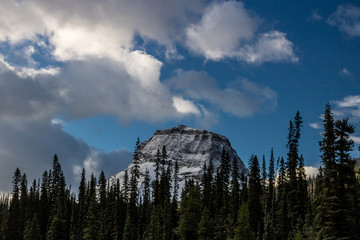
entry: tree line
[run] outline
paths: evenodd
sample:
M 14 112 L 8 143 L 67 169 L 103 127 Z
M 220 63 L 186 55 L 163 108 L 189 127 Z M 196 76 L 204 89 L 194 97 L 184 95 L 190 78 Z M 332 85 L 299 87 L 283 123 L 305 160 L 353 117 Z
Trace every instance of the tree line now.
M 241 240 L 334 239 L 360 239 L 360 190 L 354 167 L 356 162 L 350 155 L 354 144 L 350 137 L 354 132 L 354 128 L 347 119 L 335 120 L 331 111 L 331 106 L 327 103 L 323 120 L 323 137 L 319 144 L 321 153 L 322 165 L 317 176 L 306 178 L 303 157 L 299 152 L 299 146 L 302 124 L 302 118 L 298 112 L 293 120 L 290 120 L 287 146 L 288 152 L 286 157 L 276 157 L 271 149 L 267 168 L 264 155 L 261 160 L 253 154 L 249 161 L 249 173 L 240 172 L 237 159 L 230 159 L 228 152 L 223 149 L 219 167 L 215 168 L 212 160 L 204 164 L 201 180 L 187 179 L 183 189 L 179 189 L 179 162 L 168 159 L 166 146 L 158 150 L 155 162 L 155 180 L 150 182 L 149 170 L 145 172 L 142 189 L 138 189 L 140 174 L 139 165 L 141 157 L 138 139 L 134 152 L 132 168 L 125 172 L 124 177 L 111 184 L 107 181 L 103 171 L 97 179 L 93 174 L 87 181 L 85 170 L 82 171 L 78 191 L 75 195 L 66 184 L 59 160 L 55 154 L 52 164 L 52 169 L 43 173 L 41 179 L 33 181 L 29 188 L 26 175 L 16 169 L 13 179 L 12 197 L 2 196 L 0 200 L 0 239 L 13 240 L 61 240 L 65 239 L 76 240 L 110 240 L 175 239 L 184 240 Z

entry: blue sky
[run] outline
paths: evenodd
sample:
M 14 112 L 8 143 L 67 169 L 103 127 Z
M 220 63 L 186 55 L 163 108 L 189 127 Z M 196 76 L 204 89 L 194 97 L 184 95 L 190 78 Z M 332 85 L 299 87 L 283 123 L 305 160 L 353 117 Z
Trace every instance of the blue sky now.
M 13 171 L 19 166 L 30 178 L 37 177 L 49 167 L 54 153 L 58 154 L 70 184 L 76 181 L 82 168 L 97 175 L 102 168 L 108 176 L 123 169 L 129 163 L 136 138 L 147 140 L 157 130 L 183 124 L 216 132 L 227 136 L 246 165 L 251 154 L 269 156 L 270 148 L 274 148 L 276 156 L 286 156 L 286 140 L 289 121 L 299 109 L 304 121 L 300 149 L 304 156 L 306 165 L 318 167 L 320 163 L 318 142 L 321 138 L 321 115 L 327 102 L 332 104 L 336 119 L 347 117 L 356 127 L 360 128 L 360 4 L 356 1 L 204 1 L 200 0 L 178 1 L 108 0 L 100 1 L 68 0 L 64 1 L 28 0 L 18 1 L 4 0 L 0 12 L 0 162 L 0 191 L 9 191 Z M 356 148 L 360 142 L 360 131 L 353 136 Z M 352 154 L 358 156 L 358 150 Z

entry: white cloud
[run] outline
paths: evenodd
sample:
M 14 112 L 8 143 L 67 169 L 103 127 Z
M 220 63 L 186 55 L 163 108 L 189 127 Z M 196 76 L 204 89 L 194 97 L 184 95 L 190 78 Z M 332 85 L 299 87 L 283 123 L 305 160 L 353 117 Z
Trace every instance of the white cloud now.
M 287 61 L 297 62 L 298 60 L 293 50 L 293 43 L 286 38 L 286 34 L 275 30 L 264 33 L 258 33 L 258 27 L 260 23 L 259 19 L 248 11 L 241 2 L 229 1 L 212 4 L 207 8 L 198 24 L 192 24 L 186 31 L 187 39 L 186 43 L 191 50 L 212 60 L 220 60 L 224 58 L 234 58 L 251 63 Z
M 268 87 L 265 87 L 245 79 L 241 79 L 232 84 L 233 86 L 222 89 L 219 87 L 215 79 L 211 77 L 204 72 L 178 70 L 176 76 L 166 81 L 166 83 L 173 91 L 178 92 L 196 102 L 203 102 L 209 104 L 213 107 L 217 108 L 224 112 L 229 113 L 238 117 L 246 117 L 255 114 L 256 112 L 271 111 L 277 106 L 277 102 L 278 94 Z
M 337 26 L 340 31 L 344 32 L 350 36 L 355 37 L 359 37 L 360 35 L 360 8 L 350 4 L 342 4 L 344 5 L 339 5 L 335 13 L 334 13 L 327 19 L 327 23 L 332 26 Z
M 360 95 L 351 95 L 346 97 L 341 101 L 336 101 L 337 106 L 340 107 L 344 108 L 355 107 L 360 107 Z
M 315 129 L 321 129 L 321 125 L 318 123 L 310 123 L 309 126 Z
M 152 0 L 144 1 L 122 0 L 118 1 L 106 0 L 100 2 L 92 0 L 88 1 L 78 0 L 73 1 L 67 0 L 59 2 L 55 1 L 41 0 L 37 1 L 4 1 L 0 10 L 0 41 L 8 41 L 14 44 L 29 40 L 39 43 L 44 43 L 38 36 L 45 36 L 49 38 L 50 46 L 46 44 L 52 51 L 54 56 L 60 60 L 82 60 L 90 56 L 98 58 L 108 57 L 114 60 L 124 60 L 122 53 L 134 48 L 134 35 L 139 35 L 145 39 L 153 40 L 166 47 L 169 53 L 174 52 L 175 43 L 181 38 L 182 31 L 190 22 L 189 15 L 201 13 L 203 7 L 202 0 L 187 0 L 181 1 L 171 0 L 160 3 Z
M 344 99 L 343 100 L 333 101 L 332 102 L 335 106 L 333 112 L 335 117 L 338 118 L 349 118 L 350 122 L 353 124 L 360 122 L 360 95 L 351 95 L 344 97 Z
M 295 55 L 293 51 L 293 43 L 286 39 L 286 34 L 278 31 L 272 31 L 267 33 L 261 34 L 257 41 L 253 44 L 250 44 L 246 46 L 238 52 L 238 58 L 246 61 L 252 63 L 272 62 L 285 61 L 298 62 L 298 58 Z
M 241 2 L 228 1 L 226 2 L 222 2 L 209 6 L 205 11 L 200 21 L 197 25 L 193 24 L 186 30 L 188 46 L 193 50 L 202 54 L 209 59 L 218 60 L 233 54 L 236 50 L 241 42 L 245 42 L 252 39 L 259 24 L 258 20 L 254 19 L 248 13 Z
M 177 96 L 174 96 L 173 99 L 173 105 L 178 112 L 184 114 L 194 114 L 199 115 L 200 113 L 199 109 L 198 109 L 194 103 L 189 100 L 186 100 L 181 97 Z

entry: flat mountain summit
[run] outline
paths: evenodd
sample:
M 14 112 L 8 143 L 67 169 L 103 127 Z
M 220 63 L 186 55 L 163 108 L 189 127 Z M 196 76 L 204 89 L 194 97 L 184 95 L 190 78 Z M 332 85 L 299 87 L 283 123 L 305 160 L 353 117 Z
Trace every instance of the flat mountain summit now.
M 228 153 L 231 160 L 235 158 L 238 163 L 240 174 L 243 170 L 246 174 L 248 170 L 236 152 L 232 147 L 230 142 L 225 136 L 205 130 L 195 129 L 184 125 L 180 125 L 169 129 L 157 130 L 150 139 L 141 143 L 138 149 L 140 152 L 140 172 L 141 174 L 139 184 L 143 184 L 145 171 L 148 170 L 150 175 L 150 183 L 155 179 L 155 164 L 157 152 L 158 150 L 162 151 L 163 145 L 166 148 L 168 159 L 173 165 L 177 159 L 179 167 L 179 185 L 181 189 L 184 184 L 186 179 L 191 178 L 198 180 L 202 177 L 204 162 L 208 167 L 210 159 L 212 159 L 215 169 L 215 171 L 220 164 L 222 150 L 225 149 Z M 124 177 L 125 170 L 112 175 L 109 180 L 111 184 L 120 179 L 121 185 Z M 130 171 L 133 165 L 132 163 L 127 167 L 130 177 Z

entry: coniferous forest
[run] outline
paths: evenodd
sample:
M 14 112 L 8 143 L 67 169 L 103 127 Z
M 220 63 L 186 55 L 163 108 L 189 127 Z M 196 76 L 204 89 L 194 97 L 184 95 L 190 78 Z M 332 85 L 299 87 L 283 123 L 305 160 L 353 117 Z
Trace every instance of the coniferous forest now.
M 269 156 L 251 156 L 249 160 L 249 174 L 239 173 L 237 162 L 229 158 L 227 152 L 223 151 L 220 166 L 215 170 L 212 160 L 205 166 L 201 180 L 187 179 L 184 189 L 179 189 L 178 163 L 168 160 L 165 146 L 159 150 L 156 160 L 155 181 L 150 182 L 149 174 L 145 175 L 144 188 L 138 188 L 140 174 L 138 165 L 141 153 L 137 150 L 140 142 L 136 143 L 132 168 L 123 178 L 111 184 L 106 179 L 104 172 L 87 180 L 85 170 L 81 173 L 81 180 L 76 194 L 67 186 L 58 157 L 54 156 L 51 170 L 45 171 L 39 180 L 28 183 L 27 175 L 16 168 L 12 181 L 13 187 L 11 196 L 2 196 L 0 200 L 0 239 L 13 240 L 45 239 L 49 240 L 112 239 L 120 240 L 155 239 L 208 240 L 212 239 L 225 240 L 231 239 L 242 240 L 262 239 L 266 240 L 309 239 L 360 239 L 360 188 L 355 169 L 356 160 L 349 155 L 355 145 L 349 136 L 354 133 L 354 128 L 347 119 L 335 120 L 331 111 L 331 106 L 327 103 L 323 119 L 323 136 L 319 143 L 322 165 L 317 176 L 308 179 L 305 174 L 304 159 L 299 151 L 302 123 L 302 118 L 298 111 L 294 119 L 290 121 L 287 143 L 288 154 L 278 158 L 271 149 Z M 269 159 L 266 167 L 265 157 Z

